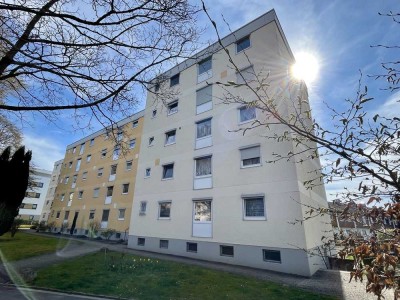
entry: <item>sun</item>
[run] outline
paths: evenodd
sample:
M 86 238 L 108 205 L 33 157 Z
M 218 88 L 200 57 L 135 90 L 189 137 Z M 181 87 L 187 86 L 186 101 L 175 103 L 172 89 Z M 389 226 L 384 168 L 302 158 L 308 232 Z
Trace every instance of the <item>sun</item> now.
M 310 84 L 314 82 L 317 78 L 319 70 L 319 63 L 315 55 L 305 52 L 301 52 L 295 55 L 296 63 L 292 66 L 291 71 L 292 75 L 297 79 L 305 81 L 306 84 Z

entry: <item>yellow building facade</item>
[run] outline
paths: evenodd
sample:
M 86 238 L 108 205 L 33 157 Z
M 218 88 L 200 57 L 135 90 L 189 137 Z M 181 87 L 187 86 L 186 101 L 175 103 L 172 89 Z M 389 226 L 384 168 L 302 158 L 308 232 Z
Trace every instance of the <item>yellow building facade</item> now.
M 51 226 L 53 231 L 78 235 L 90 235 L 95 236 L 108 229 L 112 229 L 116 231 L 111 238 L 123 239 L 127 238 L 134 193 L 143 121 L 143 111 L 122 120 L 112 127 L 106 128 L 75 142 L 67 147 L 48 222 Z

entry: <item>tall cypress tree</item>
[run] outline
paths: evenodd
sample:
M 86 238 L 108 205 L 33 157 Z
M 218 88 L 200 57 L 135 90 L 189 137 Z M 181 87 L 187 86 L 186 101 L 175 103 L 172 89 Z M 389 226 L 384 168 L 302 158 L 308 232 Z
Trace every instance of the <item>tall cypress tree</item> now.
M 28 187 L 29 177 L 29 167 L 32 156 L 32 152 L 30 151 L 25 152 L 25 147 L 21 146 L 11 157 L 11 147 L 6 148 L 0 156 L 0 232 L 0 236 L 9 231 L 13 222 L 15 217 L 18 215 L 20 206 L 25 196 Z

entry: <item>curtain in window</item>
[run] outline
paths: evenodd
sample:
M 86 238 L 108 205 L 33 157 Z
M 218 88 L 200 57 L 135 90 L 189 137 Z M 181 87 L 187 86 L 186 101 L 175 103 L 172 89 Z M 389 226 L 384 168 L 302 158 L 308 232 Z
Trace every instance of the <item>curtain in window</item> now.
M 251 198 L 245 199 L 245 207 L 246 217 L 264 217 L 264 199 L 260 197 L 261 198 Z
M 212 85 L 208 85 L 207 87 L 201 89 L 196 92 L 196 105 L 198 106 L 208 102 L 212 101 Z
M 244 84 L 245 82 L 250 83 L 256 79 L 255 71 L 254 70 L 253 66 L 251 66 L 243 70 L 236 74 L 237 79 L 236 80 L 237 83 L 240 84 Z
M 211 173 L 211 157 L 205 157 L 207 158 L 202 158 L 196 159 L 196 176 L 201 176 L 210 175 Z
M 166 165 L 168 166 L 164 166 L 164 174 L 163 178 L 172 178 L 173 176 L 173 165 Z
M 160 203 L 160 218 L 164 217 L 165 218 L 169 218 L 170 216 L 170 209 L 171 203 Z
M 175 141 L 176 131 L 172 131 L 170 132 L 169 132 L 166 134 L 167 136 L 166 144 L 170 144 L 175 143 Z
M 204 222 L 207 221 L 211 221 L 211 201 L 195 201 L 194 204 L 194 209 L 195 213 L 194 217 L 194 221 Z
M 207 119 L 209 120 L 202 121 L 198 123 L 197 124 L 197 138 L 201 138 L 206 136 L 210 136 L 211 134 L 211 119 Z

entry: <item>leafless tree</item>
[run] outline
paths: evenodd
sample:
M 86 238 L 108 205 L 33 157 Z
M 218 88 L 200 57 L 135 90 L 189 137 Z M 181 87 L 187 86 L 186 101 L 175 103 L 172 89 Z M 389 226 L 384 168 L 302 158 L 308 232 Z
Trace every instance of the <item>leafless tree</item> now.
M 149 89 L 149 80 L 157 76 L 167 65 L 191 54 L 195 48 L 198 32 L 195 22 L 198 9 L 185 0 L 43 0 L 32 1 L 16 0 L 12 1 L 0 1 L 0 43 L 2 47 L 0 62 L 0 84 L 7 81 L 15 93 L 6 97 L 0 105 L 0 112 L 38 112 L 52 120 L 61 110 L 72 110 L 78 118 L 92 112 L 96 118 L 111 120 L 122 117 L 120 113 L 132 114 L 132 108 L 136 108 L 142 99 L 138 96 L 144 89 L 153 93 L 155 89 Z
M 387 217 L 397 224 L 400 220 L 400 117 L 374 114 L 365 109 L 367 103 L 376 100 L 369 96 L 367 87 L 363 87 L 361 74 L 355 98 L 345 100 L 346 107 L 342 112 L 327 104 L 326 111 L 333 125 L 327 127 L 312 119 L 307 90 L 303 83 L 289 78 L 287 82 L 288 93 L 276 95 L 270 90 L 271 82 L 267 72 L 244 74 L 235 63 L 235 59 L 221 41 L 216 23 L 212 20 L 203 3 L 203 9 L 207 14 L 217 33 L 220 46 L 228 57 L 232 67 L 241 78 L 240 82 L 220 82 L 216 83 L 225 91 L 219 102 L 226 104 L 240 104 L 246 106 L 256 107 L 260 113 L 258 118 L 249 125 L 239 130 L 245 135 L 247 131 L 257 128 L 265 128 L 265 137 L 276 142 L 292 142 L 295 150 L 288 153 L 272 153 L 273 159 L 267 163 L 274 163 L 281 160 L 293 161 L 299 164 L 312 160 L 323 159 L 323 165 L 315 164 L 315 169 L 309 171 L 310 178 L 302 183 L 311 190 L 324 183 L 342 184 L 343 192 L 337 194 L 337 199 L 345 202 L 345 208 L 340 212 L 340 217 L 360 222 L 364 216 L 372 222 L 371 230 L 374 234 L 370 240 L 358 239 L 355 234 L 343 239 L 341 257 L 352 256 L 354 260 L 354 268 L 351 276 L 357 280 L 365 280 L 367 292 L 374 293 L 380 300 L 384 289 L 394 289 L 396 299 L 400 298 L 400 277 L 397 271 L 400 255 L 400 229 L 386 230 L 382 221 Z M 395 91 L 399 86 L 397 62 L 383 63 L 385 73 L 374 77 L 383 78 L 389 83 L 389 90 Z M 331 213 L 330 208 L 309 206 L 306 217 L 299 222 Z M 246 89 L 251 92 L 253 101 L 238 96 L 237 89 Z M 394 109 L 400 110 L 400 103 L 398 99 Z M 396 20 L 397 14 L 390 13 L 389 16 Z M 287 109 L 282 110 L 281 103 L 286 103 Z M 384 233 L 384 238 L 378 238 L 378 233 Z M 246 55 L 249 65 L 252 65 L 251 59 Z M 332 240 L 326 240 L 326 244 L 332 244 Z

